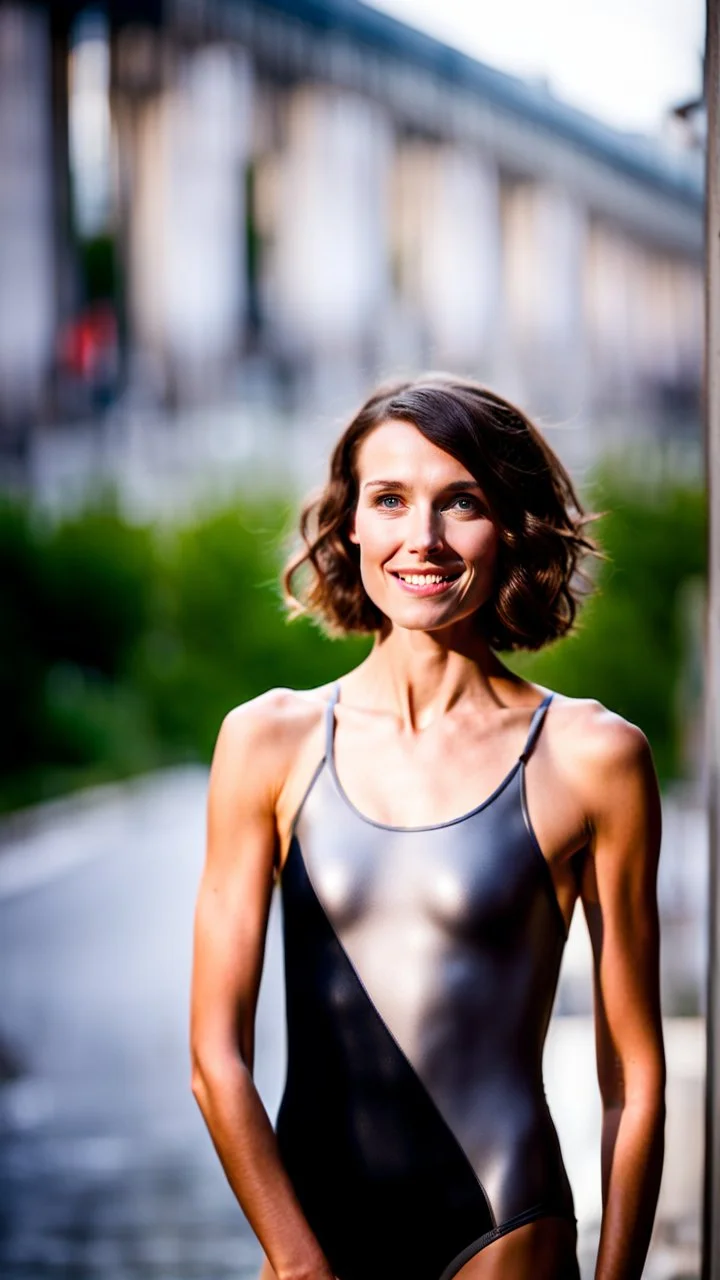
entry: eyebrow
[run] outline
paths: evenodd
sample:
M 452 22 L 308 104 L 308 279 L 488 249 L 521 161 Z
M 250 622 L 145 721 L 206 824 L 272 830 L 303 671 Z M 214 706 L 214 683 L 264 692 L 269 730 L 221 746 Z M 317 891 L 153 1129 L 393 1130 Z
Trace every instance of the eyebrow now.
M 465 491 L 469 489 L 477 489 L 482 492 L 480 484 L 475 479 L 454 481 L 442 486 L 442 492 L 448 492 Z M 363 488 L 391 487 L 403 490 L 407 490 L 411 487 L 406 482 L 395 479 L 380 479 L 365 482 Z

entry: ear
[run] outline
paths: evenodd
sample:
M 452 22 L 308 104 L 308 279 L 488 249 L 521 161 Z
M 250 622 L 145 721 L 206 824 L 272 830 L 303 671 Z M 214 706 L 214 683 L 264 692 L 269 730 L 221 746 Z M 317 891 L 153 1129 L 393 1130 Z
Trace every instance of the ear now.
M 359 541 L 358 537 L 355 530 L 355 519 L 354 514 L 348 528 L 348 537 L 351 542 L 357 545 Z

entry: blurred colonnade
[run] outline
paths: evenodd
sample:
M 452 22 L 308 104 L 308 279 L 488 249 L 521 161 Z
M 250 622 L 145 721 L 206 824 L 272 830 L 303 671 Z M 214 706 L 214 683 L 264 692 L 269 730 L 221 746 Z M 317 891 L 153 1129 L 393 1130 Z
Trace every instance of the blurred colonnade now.
M 46 4 L 0 3 L 0 192 L 3 232 L 0 250 L 0 440 L 6 452 L 21 452 L 35 424 L 87 418 L 123 392 L 174 410 L 235 398 L 273 403 L 282 414 L 350 402 L 372 378 L 429 365 L 464 371 L 495 385 L 562 430 L 561 450 L 572 467 L 626 442 L 673 442 L 691 458 L 700 454 L 699 396 L 702 356 L 702 155 L 688 128 L 676 118 L 661 141 L 622 134 L 555 99 L 545 87 L 502 74 L 354 0 L 114 0 L 91 10 L 74 0 Z

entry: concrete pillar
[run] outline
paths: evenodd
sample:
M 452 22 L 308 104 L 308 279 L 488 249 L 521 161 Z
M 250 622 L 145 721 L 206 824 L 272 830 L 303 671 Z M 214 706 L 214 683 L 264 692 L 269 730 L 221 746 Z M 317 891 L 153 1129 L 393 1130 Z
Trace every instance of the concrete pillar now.
M 720 4 L 715 0 L 708 0 L 705 69 L 705 100 L 709 119 L 706 156 L 706 353 L 705 420 L 706 468 L 709 487 L 709 599 L 706 640 L 706 776 L 710 842 L 708 982 L 707 993 L 707 1058 L 702 1280 L 720 1280 L 720 507 L 718 496 L 720 485 Z
M 691 387 L 700 380 L 699 356 L 702 346 L 702 277 L 700 264 L 644 244 L 617 229 L 598 223 L 591 228 L 586 259 L 585 288 L 585 314 L 591 352 L 592 401 L 600 408 L 627 409 L 642 406 L 646 411 L 649 402 L 665 386 Z
M 51 103 L 51 56 L 48 17 L 41 9 L 3 4 L 0 8 L 0 264 L 0 431 L 7 441 L 10 435 L 20 444 L 23 433 L 40 412 L 52 357 L 56 312 L 53 235 L 52 132 Z
M 232 366 L 241 345 L 246 299 L 245 234 L 245 169 L 250 147 L 251 75 L 245 55 L 231 47 L 210 46 L 178 54 L 169 85 L 142 99 L 133 113 L 133 128 L 124 132 L 134 151 L 131 169 L 131 223 L 128 248 L 130 312 L 134 346 L 154 357 L 156 373 L 182 401 L 213 393 Z
M 424 340 L 424 359 L 434 365 L 475 373 L 492 369 L 495 356 L 500 280 L 500 218 L 497 168 L 481 155 L 455 147 L 406 142 L 396 160 L 394 224 L 398 288 L 405 301 L 416 310 Z
M 633 291 L 633 263 L 637 250 L 624 234 L 600 221 L 594 221 L 588 229 L 583 287 L 584 314 L 590 357 L 589 393 L 591 402 L 601 407 L 621 405 L 631 397 L 641 359 L 637 349 L 639 334 L 633 322 L 636 300 Z
M 503 289 L 506 339 L 522 369 L 522 381 L 532 402 L 554 414 L 574 414 L 581 408 L 588 358 L 582 288 L 587 230 L 587 213 L 569 193 L 553 185 L 537 182 L 521 182 L 508 185 L 503 192 Z
M 268 264 L 267 292 L 273 329 L 287 354 L 311 365 L 362 368 L 372 358 L 389 293 L 388 182 L 391 139 L 390 126 L 381 110 L 365 99 L 316 86 L 305 86 L 292 92 L 287 101 L 286 134 L 278 164 L 274 218 L 274 246 Z

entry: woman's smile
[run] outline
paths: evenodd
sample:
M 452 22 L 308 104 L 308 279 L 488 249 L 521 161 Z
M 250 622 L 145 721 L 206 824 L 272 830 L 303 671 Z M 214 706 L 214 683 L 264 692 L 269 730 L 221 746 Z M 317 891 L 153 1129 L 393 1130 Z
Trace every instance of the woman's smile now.
M 459 570 L 444 574 L 437 571 L 388 570 L 389 574 L 397 583 L 400 589 L 410 595 L 423 597 L 440 595 L 449 590 L 459 579 L 463 571 Z

